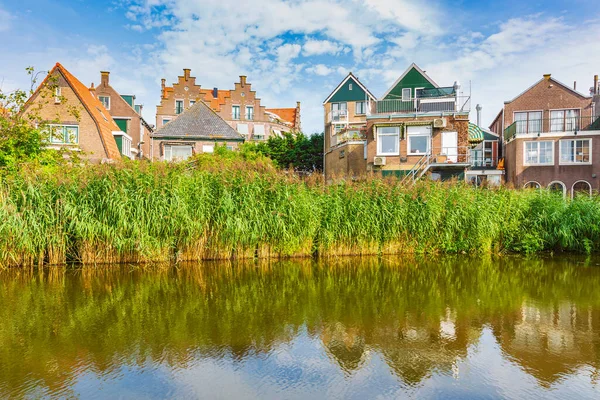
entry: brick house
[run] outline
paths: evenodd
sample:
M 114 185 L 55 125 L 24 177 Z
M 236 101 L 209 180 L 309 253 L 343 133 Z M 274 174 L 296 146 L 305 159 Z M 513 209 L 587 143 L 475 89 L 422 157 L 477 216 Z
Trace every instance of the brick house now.
M 36 118 L 39 123 L 47 124 L 52 131 L 48 147 L 57 149 L 64 148 L 74 151 L 81 151 L 84 158 L 94 163 L 121 160 L 121 153 L 117 146 L 114 135 L 120 135 L 121 131 L 109 113 L 88 87 L 81 82 L 58 62 L 52 69 L 23 107 L 23 113 Z
M 416 179 L 428 173 L 432 179 L 446 179 L 452 177 L 464 177 L 465 170 L 471 167 L 470 158 L 470 145 L 484 140 L 480 129 L 472 129 L 477 135 L 470 137 L 469 121 L 470 97 L 462 94 L 458 82 L 451 87 L 440 87 L 423 70 L 413 63 L 378 101 L 351 73 L 324 102 L 325 116 L 325 173 L 327 180 L 338 174 L 355 176 L 368 173 L 385 176 L 409 177 L 406 179 Z
M 161 103 L 157 106 L 156 121 L 156 127 L 160 128 L 177 118 L 183 111 L 201 100 L 203 101 L 224 120 L 247 140 L 266 140 L 272 135 L 279 135 L 283 132 L 297 132 L 301 131 L 300 116 L 300 102 L 297 103 L 295 108 L 274 108 L 270 109 L 263 106 L 260 99 L 251 88 L 251 84 L 246 81 L 246 76 L 240 76 L 240 81 L 234 85 L 234 90 L 204 89 L 196 83 L 196 78 L 190 75 L 191 69 L 184 69 L 184 75 L 178 77 L 178 81 L 168 88 L 165 84 L 166 80 L 162 78 L 161 91 Z
M 181 161 L 200 153 L 212 153 L 217 145 L 227 146 L 230 150 L 236 150 L 240 144 L 244 142 L 244 137 L 235 130 L 203 101 L 198 101 L 187 109 L 174 120 L 163 126 L 151 134 L 151 145 L 152 159 L 167 161 Z
M 592 97 L 584 95 L 546 74 L 537 82 L 512 100 L 504 102 L 504 106 L 490 126 L 491 130 L 503 136 L 503 149 L 507 182 L 517 188 L 542 187 L 560 191 L 566 196 L 581 191 L 587 193 L 599 189 L 600 159 L 594 156 L 600 154 L 600 128 L 598 118 L 594 114 Z
M 101 71 L 101 77 L 100 84 L 94 88 L 93 83 L 90 89 L 110 114 L 117 125 L 123 133 L 121 135 L 115 134 L 115 138 L 120 151 L 128 157 L 140 159 L 150 157 L 150 135 L 152 128 L 144 119 L 141 115 L 143 106 L 135 104 L 135 95 L 121 95 L 111 86 L 109 80 L 111 74 L 107 71 Z

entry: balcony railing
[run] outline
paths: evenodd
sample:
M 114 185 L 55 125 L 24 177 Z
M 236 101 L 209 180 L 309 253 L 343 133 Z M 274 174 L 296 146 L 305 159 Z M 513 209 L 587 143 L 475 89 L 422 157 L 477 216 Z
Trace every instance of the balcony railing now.
M 409 113 L 453 112 L 470 112 L 470 96 L 438 95 L 435 94 L 442 94 L 442 92 L 433 93 L 432 91 L 427 93 L 421 93 L 424 97 L 419 97 L 408 99 L 394 99 L 377 101 L 375 113 L 380 114 Z M 444 88 L 436 89 L 438 92 Z
M 335 135 L 335 143 L 338 144 L 343 143 L 349 141 L 359 141 L 366 140 L 366 132 L 363 130 L 355 130 L 354 129 L 350 130 L 344 131 Z
M 333 110 L 328 113 L 328 116 L 327 121 L 330 123 L 347 123 L 348 121 L 348 111 L 346 110 Z
M 600 118 L 588 116 L 574 116 L 576 117 L 556 118 L 551 118 L 516 121 L 507 127 L 504 132 L 505 141 L 514 138 L 517 134 L 538 135 L 542 133 L 555 133 L 562 132 L 566 133 L 595 130 L 600 130 Z

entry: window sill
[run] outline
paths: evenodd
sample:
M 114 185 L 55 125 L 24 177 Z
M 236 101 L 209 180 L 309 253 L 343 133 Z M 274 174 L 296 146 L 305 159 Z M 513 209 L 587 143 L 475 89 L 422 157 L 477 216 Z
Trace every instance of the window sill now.
M 420 156 L 431 155 L 430 151 L 425 153 L 407 153 L 407 156 Z
M 397 153 L 383 153 L 381 154 L 379 153 L 374 156 L 376 157 L 383 157 L 394 156 L 398 156 L 401 154 Z
M 531 164 L 523 163 L 523 166 L 526 167 L 538 167 L 549 166 L 553 166 L 556 164 L 554 163 L 543 163 Z
M 564 166 L 587 166 L 592 165 L 592 162 L 559 162 L 559 165 Z

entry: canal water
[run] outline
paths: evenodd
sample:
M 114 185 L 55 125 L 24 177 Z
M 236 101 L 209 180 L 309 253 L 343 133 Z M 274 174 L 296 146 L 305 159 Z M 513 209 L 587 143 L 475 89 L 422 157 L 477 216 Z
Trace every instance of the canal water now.
M 269 263 L 209 263 L 172 266 L 114 266 L 0 271 L 0 398 L 77 397 L 111 399 L 124 398 L 295 399 L 498 398 L 521 399 L 600 399 L 600 258 L 488 258 L 448 257 L 431 259 L 390 257 L 381 259 L 339 259 L 328 261 L 292 261 Z

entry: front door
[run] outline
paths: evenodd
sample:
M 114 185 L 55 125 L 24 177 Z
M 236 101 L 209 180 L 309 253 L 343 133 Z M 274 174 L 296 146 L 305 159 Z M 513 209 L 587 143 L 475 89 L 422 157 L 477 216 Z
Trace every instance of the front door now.
M 457 132 L 442 132 L 442 154 L 447 155 L 447 160 L 453 162 L 458 162 L 458 141 Z

